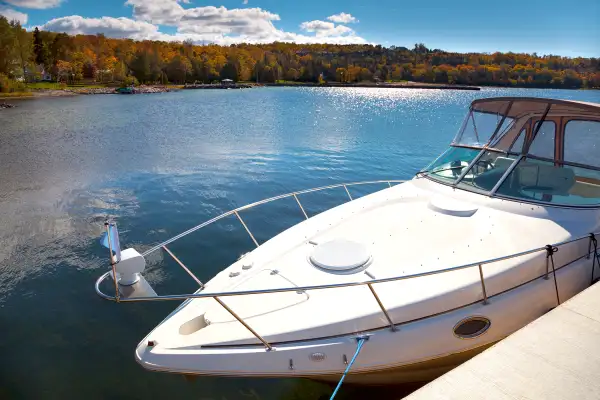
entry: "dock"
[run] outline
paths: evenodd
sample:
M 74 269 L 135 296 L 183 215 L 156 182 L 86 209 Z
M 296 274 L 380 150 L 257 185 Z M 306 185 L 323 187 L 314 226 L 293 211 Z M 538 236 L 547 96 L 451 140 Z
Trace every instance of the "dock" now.
M 187 84 L 182 88 L 191 90 L 196 89 L 248 89 L 254 86 L 249 84 L 231 83 L 233 84 Z
M 600 399 L 600 302 L 600 284 L 595 284 L 475 357 L 404 398 L 408 400 L 417 400 L 512 399 Z

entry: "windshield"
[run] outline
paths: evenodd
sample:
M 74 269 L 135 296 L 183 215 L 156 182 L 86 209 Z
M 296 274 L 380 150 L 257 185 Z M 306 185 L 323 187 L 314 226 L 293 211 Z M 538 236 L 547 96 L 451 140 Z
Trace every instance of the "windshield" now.
M 460 176 L 463 171 L 479 153 L 481 150 L 453 146 L 446 150 L 441 156 L 428 166 L 426 167 L 424 171 L 434 178 L 439 179 L 445 182 L 453 182 Z
M 482 148 L 509 128 L 515 120 L 506 116 L 506 112 L 509 108 L 511 103 L 508 101 L 499 101 L 495 106 L 495 111 L 479 110 L 472 108 L 466 118 L 461 129 L 451 144 L 456 145 Z

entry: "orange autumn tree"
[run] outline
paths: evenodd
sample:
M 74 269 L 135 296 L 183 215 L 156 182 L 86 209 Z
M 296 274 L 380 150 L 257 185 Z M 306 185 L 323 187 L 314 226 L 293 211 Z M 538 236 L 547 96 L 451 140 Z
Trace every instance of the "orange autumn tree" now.
M 460 53 L 428 48 L 420 42 L 412 48 L 405 47 L 357 44 L 307 44 L 287 43 L 219 45 L 153 41 L 108 38 L 103 35 L 72 35 L 50 32 L 26 33 L 22 27 L 9 24 L 4 17 L 0 16 L 0 43 L 6 50 L 0 58 L 0 73 L 14 79 L 41 63 L 54 80 L 83 80 L 107 83 L 134 79 L 142 83 L 163 83 L 212 82 L 227 78 L 237 81 L 273 82 L 282 80 L 303 82 L 334 81 L 345 83 L 383 81 L 414 81 L 430 83 L 550 88 L 600 88 L 600 59 L 591 57 L 570 57 L 506 52 L 482 53 Z M 14 39 L 16 30 L 21 32 L 20 48 Z

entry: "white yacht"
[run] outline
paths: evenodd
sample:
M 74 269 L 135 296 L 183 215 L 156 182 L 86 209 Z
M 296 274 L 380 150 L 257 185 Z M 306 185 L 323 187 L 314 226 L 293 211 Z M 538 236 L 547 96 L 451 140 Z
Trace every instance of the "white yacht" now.
M 138 344 L 134 358 L 146 369 L 180 374 L 267 377 L 302 377 L 337 382 L 354 355 L 358 355 L 345 381 L 370 385 L 431 380 L 527 324 L 589 286 L 599 276 L 595 235 L 600 229 L 600 104 L 553 99 L 505 97 L 475 100 L 455 140 L 445 152 L 411 180 L 341 184 L 291 193 L 245 206 L 216 217 L 142 253 L 127 248 L 96 283 L 96 292 L 106 299 L 122 302 L 169 300 L 184 301 Z M 237 218 L 256 247 L 206 283 L 199 281 L 182 260 L 168 250 L 169 243 L 223 218 Z M 242 217 L 251 208 L 292 196 L 305 220 L 263 243 L 258 243 Z M 178 295 L 156 295 L 143 276 L 145 257 L 157 250 L 171 256 L 197 281 L 197 292 Z M 336 189 L 350 201 L 312 217 L 304 211 L 302 193 Z M 353 200 L 352 191 L 356 184 L 370 184 L 382 190 Z

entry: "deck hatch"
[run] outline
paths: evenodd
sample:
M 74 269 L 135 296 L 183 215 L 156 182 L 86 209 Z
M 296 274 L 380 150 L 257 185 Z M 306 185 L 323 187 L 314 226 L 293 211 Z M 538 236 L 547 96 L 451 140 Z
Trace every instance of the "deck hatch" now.
M 331 272 L 351 272 L 367 265 L 371 259 L 371 255 L 367 247 L 359 243 L 343 239 L 334 239 L 334 240 L 317 245 L 309 256 L 310 263 L 319 268 Z

